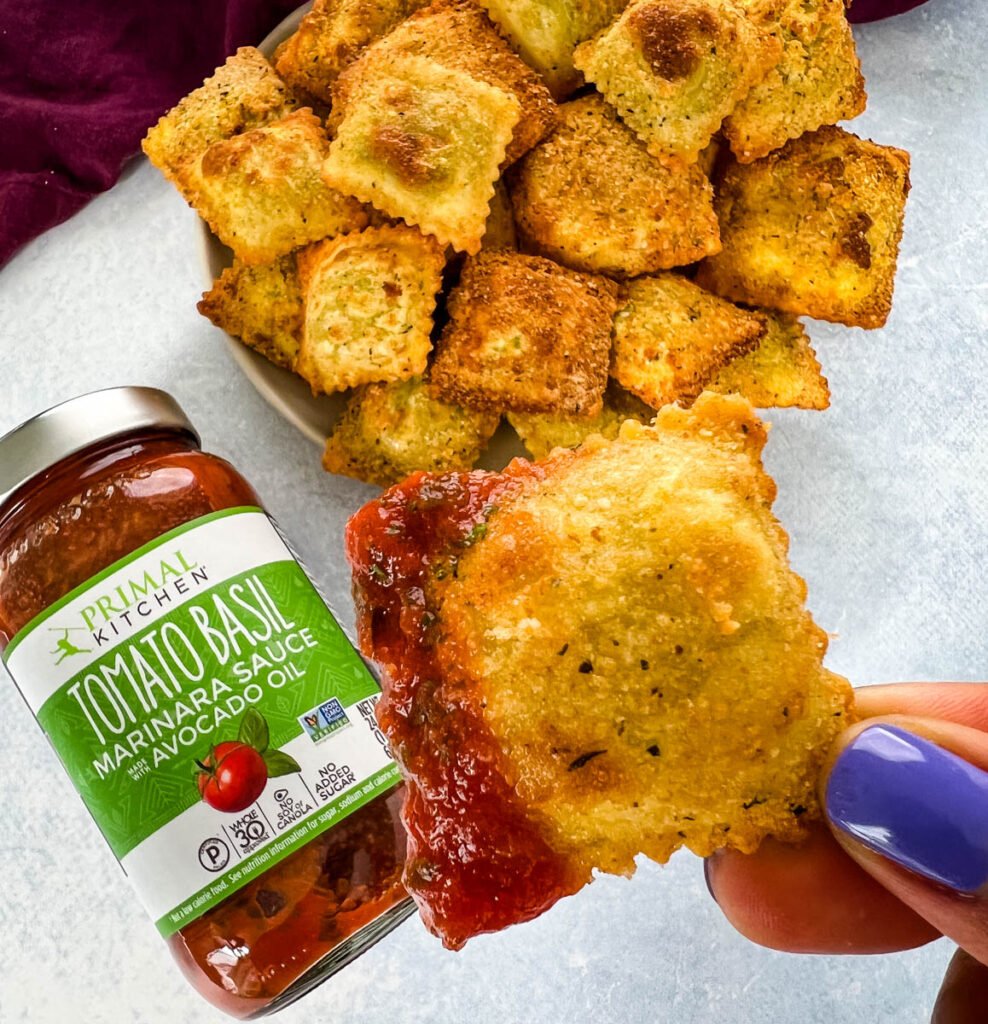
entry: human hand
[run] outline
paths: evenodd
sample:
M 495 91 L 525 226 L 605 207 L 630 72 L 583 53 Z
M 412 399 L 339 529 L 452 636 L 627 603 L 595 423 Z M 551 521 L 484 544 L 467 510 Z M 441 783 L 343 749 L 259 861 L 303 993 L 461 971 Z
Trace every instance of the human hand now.
M 807 842 L 796 847 L 767 839 L 753 856 L 723 850 L 705 862 L 709 889 L 731 924 L 748 939 L 770 948 L 801 953 L 881 953 L 911 949 L 945 935 L 958 944 L 933 1013 L 932 1024 L 981 1024 L 988 1019 L 988 684 L 900 684 L 862 688 L 856 692 L 859 721 L 842 735 L 830 753 L 821 780 L 821 802 L 828 820 L 815 825 Z

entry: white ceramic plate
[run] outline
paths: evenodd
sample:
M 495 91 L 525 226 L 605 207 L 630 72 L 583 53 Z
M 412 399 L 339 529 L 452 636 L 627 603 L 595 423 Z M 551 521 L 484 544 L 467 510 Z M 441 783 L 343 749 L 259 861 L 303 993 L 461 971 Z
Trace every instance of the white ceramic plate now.
M 242 371 L 265 400 L 309 439 L 322 446 L 345 405 L 346 399 L 342 394 L 314 396 L 308 384 L 296 375 L 273 364 L 232 336 L 225 335 L 228 350 Z M 199 253 L 204 276 L 204 288 L 209 289 L 225 267 L 232 263 L 232 253 L 212 233 L 204 221 L 200 219 L 197 224 Z M 508 426 L 503 425 L 481 458 L 480 465 L 485 468 L 501 468 L 513 457 L 526 454 L 518 439 Z M 307 3 L 288 16 L 259 44 L 258 48 L 270 59 L 278 45 L 294 32 L 302 18 L 313 4 Z

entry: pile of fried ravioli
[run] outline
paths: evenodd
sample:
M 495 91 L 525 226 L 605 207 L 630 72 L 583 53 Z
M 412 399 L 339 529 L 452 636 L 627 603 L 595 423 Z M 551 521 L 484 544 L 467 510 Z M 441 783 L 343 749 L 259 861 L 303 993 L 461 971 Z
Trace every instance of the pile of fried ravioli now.
M 349 393 L 346 408 L 326 443 L 326 469 L 385 486 L 416 470 L 443 471 L 471 468 L 504 418 L 536 458 L 596 434 L 613 437 L 624 420 L 650 421 L 665 404 L 690 405 L 703 390 L 740 393 L 758 407 L 827 408 L 830 392 L 799 315 L 865 328 L 882 327 L 889 314 L 909 176 L 908 153 L 862 139 L 835 125 L 865 109 L 864 83 L 841 0 L 361 0 L 318 0 L 269 62 L 257 49 L 243 48 L 148 131 L 143 149 L 232 253 L 232 261 L 198 305 L 204 315 L 268 359 L 305 379 L 315 394 Z

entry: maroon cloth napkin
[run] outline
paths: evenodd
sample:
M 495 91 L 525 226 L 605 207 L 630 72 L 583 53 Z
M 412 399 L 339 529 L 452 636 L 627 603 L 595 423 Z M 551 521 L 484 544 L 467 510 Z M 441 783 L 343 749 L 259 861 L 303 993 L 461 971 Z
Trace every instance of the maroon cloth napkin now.
M 30 239 L 72 216 L 93 196 L 115 184 L 126 161 L 137 153 L 145 131 L 181 97 L 198 85 L 240 45 L 257 44 L 301 0 L 60 0 L 0 0 L 0 267 Z
M 847 18 L 853 23 L 864 23 L 878 20 L 906 12 L 928 1 L 926 0 L 853 0 Z

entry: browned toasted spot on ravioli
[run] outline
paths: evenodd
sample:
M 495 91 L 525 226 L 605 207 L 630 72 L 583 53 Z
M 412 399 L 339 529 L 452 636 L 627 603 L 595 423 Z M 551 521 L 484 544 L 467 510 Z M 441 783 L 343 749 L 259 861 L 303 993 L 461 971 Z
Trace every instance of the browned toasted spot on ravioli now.
M 871 247 L 866 234 L 873 223 L 871 216 L 864 212 L 859 212 L 851 217 L 840 239 L 841 250 L 854 262 L 863 269 L 868 270 L 871 266 Z
M 371 143 L 373 155 L 394 169 L 408 183 L 427 182 L 436 175 L 436 164 L 428 158 L 438 148 L 435 140 L 430 136 L 408 132 L 396 126 L 384 125 L 373 134 Z
M 656 74 L 670 81 L 687 77 L 698 66 L 702 51 L 697 37 L 710 36 L 716 29 L 714 18 L 708 10 L 680 11 L 646 4 L 638 9 L 632 9 L 628 21 L 630 29 L 639 39 L 643 54 Z

